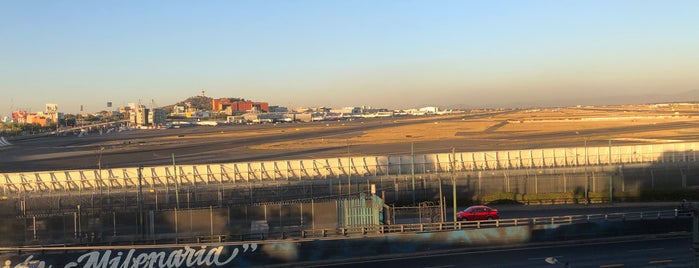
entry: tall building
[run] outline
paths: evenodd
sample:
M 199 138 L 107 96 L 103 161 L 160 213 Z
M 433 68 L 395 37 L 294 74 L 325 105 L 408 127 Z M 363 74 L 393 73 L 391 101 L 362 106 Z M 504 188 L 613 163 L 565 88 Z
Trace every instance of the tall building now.
M 148 125 L 157 126 L 164 126 L 166 123 L 167 114 L 165 110 L 163 109 L 157 108 L 153 108 L 155 109 L 151 109 L 147 112 L 148 118 Z
M 130 122 L 138 126 L 143 126 L 148 125 L 148 110 L 144 105 L 140 105 L 134 109 L 132 109 L 130 115 L 129 113 Z
M 45 116 L 53 122 L 58 122 L 59 118 L 58 105 L 56 104 L 46 104 L 45 107 Z
M 21 124 L 23 124 L 27 123 L 27 119 L 28 115 L 27 111 L 23 110 L 20 110 L 12 112 L 12 118 L 13 122 Z

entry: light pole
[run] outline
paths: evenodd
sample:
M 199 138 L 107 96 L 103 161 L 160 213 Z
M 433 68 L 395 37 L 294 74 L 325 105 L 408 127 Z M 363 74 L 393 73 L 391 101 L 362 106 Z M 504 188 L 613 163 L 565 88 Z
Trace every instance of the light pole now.
M 589 193 L 590 179 L 587 171 L 589 162 L 588 157 L 589 159 L 588 152 L 588 148 L 587 144 L 588 138 L 587 136 L 584 140 L 585 154 L 585 169 L 584 167 L 585 173 L 586 183 L 585 187 L 585 191 L 584 196 L 585 194 L 585 200 L 586 204 L 590 204 Z
M 177 173 L 175 158 L 175 154 L 173 153 L 172 152 L 173 171 L 174 183 L 175 181 L 175 186 L 176 208 L 178 209 L 180 208 L 179 201 L 179 188 L 178 184 L 179 184 L 178 180 Z
M 77 208 L 77 217 L 78 235 L 81 242 L 82 240 L 82 236 L 81 219 L 81 207 L 78 203 Z
M 351 193 L 351 165 L 352 163 L 350 155 L 350 146 L 349 139 L 347 139 L 347 155 L 348 159 L 347 170 L 348 190 L 347 191 L 348 199 Z
M 613 203 L 613 174 L 611 170 L 609 172 L 609 203 Z M 612 167 L 612 138 L 613 137 L 609 136 L 609 166 Z
M 451 171 L 452 182 L 453 202 L 453 219 L 456 224 L 457 218 L 457 198 L 456 187 L 455 166 L 455 148 L 452 148 L 452 152 Z
M 411 143 L 411 168 L 412 188 L 412 201 L 414 206 L 416 204 L 415 189 L 415 168 L 414 161 L 415 163 L 414 154 L 414 143 Z
M 142 182 L 142 166 L 138 165 L 138 191 L 137 195 L 138 215 L 138 230 L 139 234 L 143 235 L 144 233 L 143 222 L 144 224 L 143 217 L 143 203 Z
M 103 178 L 102 174 L 101 163 L 102 154 L 104 150 L 104 148 L 102 145 L 99 150 L 98 165 L 99 179 L 98 186 L 100 193 L 100 200 L 101 202 L 102 191 L 102 187 L 101 187 L 103 182 L 102 178 Z

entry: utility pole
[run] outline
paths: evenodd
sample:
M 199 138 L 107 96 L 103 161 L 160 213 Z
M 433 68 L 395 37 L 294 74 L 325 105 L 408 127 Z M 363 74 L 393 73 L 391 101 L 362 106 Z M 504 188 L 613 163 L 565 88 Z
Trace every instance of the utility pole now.
M 347 139 L 347 154 L 348 160 L 347 169 L 348 189 L 347 194 L 349 199 L 351 192 L 351 165 L 352 163 L 350 155 L 350 146 L 349 139 Z
M 412 202 L 414 206 L 416 204 L 415 187 L 415 168 L 414 149 L 414 143 L 411 143 L 411 168 L 412 188 Z
M 178 209 L 180 208 L 179 201 L 179 190 L 178 186 L 179 182 L 178 183 L 177 171 L 175 161 L 175 154 L 173 153 L 172 152 L 173 171 L 175 183 L 175 188 L 176 194 L 175 192 L 176 200 L 176 208 Z
M 585 153 L 585 165 L 584 167 L 586 180 L 585 191 L 584 196 L 585 194 L 585 200 L 586 204 L 590 204 L 589 193 L 590 179 L 588 173 L 588 163 L 589 165 L 588 156 L 588 149 L 587 142 L 588 138 L 586 137 L 584 141 Z
M 609 203 L 613 203 L 613 174 L 610 169 L 609 178 Z M 609 166 L 612 167 L 612 138 L 613 137 L 609 136 Z
M 452 152 L 451 171 L 452 182 L 453 202 L 453 219 L 456 224 L 457 218 L 457 199 L 456 186 L 455 165 L 455 148 L 452 148 Z
M 99 178 L 98 186 L 100 194 L 100 208 L 102 208 L 102 185 L 104 182 L 103 183 L 102 168 L 101 163 L 102 153 L 104 149 L 104 147 L 100 147 L 99 154 L 98 162 Z
M 138 229 L 140 234 L 143 235 L 145 234 L 144 230 L 143 217 L 143 204 L 142 183 L 142 167 L 140 164 L 138 167 L 138 193 L 137 197 L 138 205 Z
M 442 185 L 442 180 L 441 175 L 438 176 L 439 184 L 439 200 L 440 208 L 441 222 L 444 222 L 445 220 L 445 214 L 443 198 L 444 198 L 443 194 Z

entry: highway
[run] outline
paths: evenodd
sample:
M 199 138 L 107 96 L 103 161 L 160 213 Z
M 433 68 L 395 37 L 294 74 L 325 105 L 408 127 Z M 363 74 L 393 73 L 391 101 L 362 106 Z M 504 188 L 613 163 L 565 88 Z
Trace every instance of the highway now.
M 583 204 L 555 205 L 531 205 L 527 206 L 521 205 L 511 205 L 491 206 L 498 209 L 502 219 L 542 217 L 578 215 L 601 214 L 623 213 L 636 212 L 642 212 L 663 211 L 672 210 L 678 207 L 679 201 L 676 203 L 671 202 L 643 203 L 633 203 L 591 204 L 587 205 Z M 453 211 L 447 210 L 447 221 L 451 220 Z M 460 211 L 467 207 L 459 207 Z
M 691 246 L 691 239 L 687 236 L 678 236 L 663 238 L 654 238 L 641 240 L 576 242 L 572 244 L 556 244 L 542 245 L 520 248 L 491 249 L 476 251 L 453 251 L 429 252 L 418 255 L 414 254 L 390 256 L 383 256 L 379 259 L 372 259 L 354 260 L 330 263 L 326 262 L 313 264 L 307 263 L 295 267 L 344 267 L 383 268 L 387 267 L 418 268 L 482 267 L 515 268 L 542 267 L 565 267 L 567 261 L 569 267 L 597 267 L 601 268 L 618 267 L 694 267 L 694 252 Z M 559 262 L 551 264 L 553 257 Z

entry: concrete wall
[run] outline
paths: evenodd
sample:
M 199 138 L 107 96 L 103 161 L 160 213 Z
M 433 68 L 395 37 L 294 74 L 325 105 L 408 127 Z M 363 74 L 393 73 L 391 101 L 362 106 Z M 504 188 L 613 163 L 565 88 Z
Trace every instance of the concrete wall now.
M 682 219 L 629 221 L 616 221 L 559 225 L 525 226 L 424 233 L 418 233 L 325 240 L 295 240 L 265 241 L 257 243 L 236 243 L 201 245 L 197 244 L 172 247 L 137 248 L 138 246 L 111 247 L 99 249 L 84 248 L 79 250 L 64 248 L 54 251 L 44 249 L 36 250 L 25 249 L 21 251 L 10 249 L 0 249 L 0 262 L 10 261 L 11 267 L 28 260 L 37 265 L 60 267 L 105 267 L 110 262 L 110 267 L 127 267 L 131 263 L 139 263 L 138 267 L 241 267 L 337 260 L 350 258 L 373 257 L 389 254 L 417 253 L 451 249 L 476 249 L 488 246 L 522 246 L 533 243 L 560 241 L 585 238 L 605 238 L 624 235 L 657 234 L 673 232 L 685 232 L 691 230 L 691 219 Z M 97 266 L 100 261 L 105 266 Z M 178 258 L 183 263 L 177 263 Z

